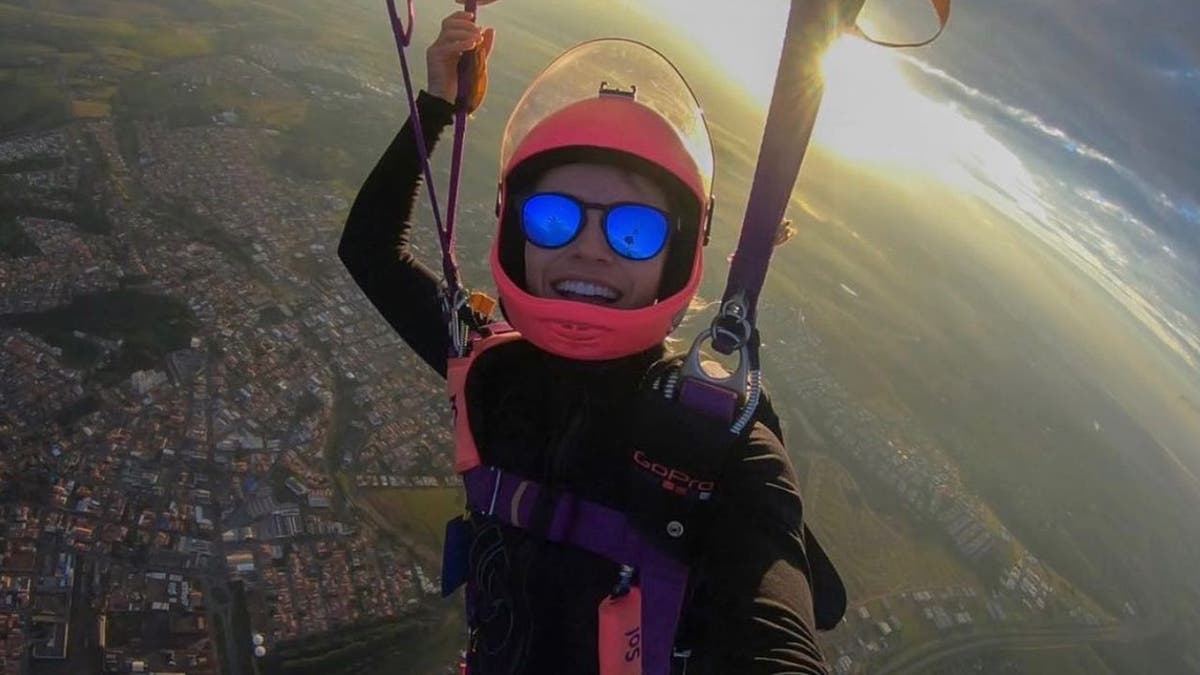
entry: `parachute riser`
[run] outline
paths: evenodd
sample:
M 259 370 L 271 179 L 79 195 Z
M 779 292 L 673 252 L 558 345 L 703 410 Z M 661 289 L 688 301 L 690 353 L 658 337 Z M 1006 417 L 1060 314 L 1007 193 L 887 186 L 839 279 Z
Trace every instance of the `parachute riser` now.
M 950 0 L 930 0 L 938 14 L 939 30 L 927 41 L 908 44 L 884 43 L 866 36 L 856 24 L 866 0 L 792 0 L 781 55 L 746 212 L 719 313 L 709 329 L 696 338 L 688 354 L 688 364 L 681 387 L 686 387 L 689 380 L 711 387 L 722 387 L 739 396 L 745 395 L 742 419 L 748 423 L 757 400 L 758 366 L 757 304 L 775 244 L 776 235 L 784 218 L 812 132 L 823 92 L 821 57 L 835 38 L 848 31 L 885 46 L 919 46 L 934 41 L 945 27 L 950 11 Z M 732 378 L 716 379 L 699 367 L 699 351 L 706 340 L 711 340 L 715 349 L 726 355 L 738 350 L 743 365 L 752 357 L 755 366 L 746 372 L 740 367 Z
M 455 240 L 457 208 L 462 160 L 464 153 L 470 93 L 473 87 L 472 79 L 475 73 L 475 60 L 479 56 L 472 50 L 462 54 L 457 65 L 455 109 L 455 132 L 453 142 L 446 211 L 446 223 L 445 230 L 442 234 L 443 264 L 448 293 L 454 293 L 465 304 L 467 295 L 458 278 L 458 269 L 455 254 Z M 477 0 L 463 0 L 464 10 L 474 15 L 477 10 Z
M 414 0 L 406 0 L 407 26 L 400 18 L 394 0 L 385 0 L 398 53 L 416 144 L 442 252 L 442 268 L 444 279 L 442 306 L 450 340 L 449 352 L 452 357 L 464 357 L 469 345 L 468 329 L 462 318 L 462 311 L 466 306 L 468 294 L 461 282 L 455 252 L 455 238 L 456 210 L 467 121 L 467 99 L 473 85 L 470 79 L 474 71 L 474 53 L 464 54 L 458 65 L 454 142 L 444 222 L 434 178 L 407 57 L 407 48 L 410 44 L 415 23 Z M 464 10 L 475 14 L 477 8 L 477 0 L 464 0 Z
M 823 91 L 819 59 L 831 42 L 852 23 L 862 0 L 793 0 L 779 65 L 745 217 L 720 308 L 710 327 L 701 333 L 692 344 L 681 371 L 681 391 L 691 388 L 720 388 L 736 396 L 739 405 L 729 430 L 739 434 L 753 417 L 762 386 L 758 355 L 759 339 L 755 324 L 757 299 L 766 275 L 779 224 L 783 220 L 809 141 Z M 722 354 L 738 353 L 740 363 L 732 375 L 719 379 L 701 368 L 701 349 L 708 340 Z
M 723 303 L 739 295 L 743 297 L 747 321 L 755 323 L 757 301 L 774 248 L 775 234 L 785 214 L 812 132 L 823 91 L 820 59 L 829 45 L 845 28 L 846 20 L 841 13 L 844 5 L 836 0 L 795 0 L 792 4 L 785 41 L 781 52 L 779 68 L 760 148 L 747 208 L 725 290 Z M 727 341 L 718 339 L 714 346 L 726 354 L 731 348 Z

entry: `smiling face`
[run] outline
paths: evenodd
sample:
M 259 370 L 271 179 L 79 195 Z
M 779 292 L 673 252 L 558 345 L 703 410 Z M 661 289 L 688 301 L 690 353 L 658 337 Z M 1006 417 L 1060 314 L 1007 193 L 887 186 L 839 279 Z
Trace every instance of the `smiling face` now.
M 653 258 L 641 262 L 622 258 L 609 246 L 602 227 L 600 210 L 587 209 L 585 227 L 571 243 L 558 249 L 547 249 L 525 242 L 525 284 L 528 292 L 538 297 L 566 299 L 625 309 L 645 308 L 656 301 L 669 244 Z M 568 164 L 549 169 L 535 184 L 534 191 L 565 193 L 588 203 L 601 204 L 636 202 L 670 212 L 670 205 L 665 191 L 648 178 L 618 167 L 600 164 Z

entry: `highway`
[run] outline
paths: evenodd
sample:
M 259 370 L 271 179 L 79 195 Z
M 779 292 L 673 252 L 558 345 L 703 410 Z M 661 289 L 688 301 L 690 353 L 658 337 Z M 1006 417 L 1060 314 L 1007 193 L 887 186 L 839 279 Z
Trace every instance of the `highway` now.
M 1089 628 L 1077 627 L 991 631 L 985 633 L 950 637 L 925 644 L 900 653 L 874 671 L 879 675 L 913 675 L 926 672 L 940 660 L 982 649 L 1039 649 L 1100 642 L 1114 642 L 1123 643 L 1143 641 L 1162 631 L 1164 626 L 1153 626 L 1146 622 Z

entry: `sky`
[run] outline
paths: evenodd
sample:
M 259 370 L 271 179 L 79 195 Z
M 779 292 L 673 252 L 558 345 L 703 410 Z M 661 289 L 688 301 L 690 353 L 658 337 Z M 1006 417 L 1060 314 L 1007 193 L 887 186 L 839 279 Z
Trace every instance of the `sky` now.
M 1181 360 L 1200 374 L 1200 43 L 1200 3 L 1183 0 L 1132 3 L 1107 0 L 968 2 L 954 1 L 949 29 L 932 46 L 911 50 L 886 50 L 858 41 L 844 41 L 834 46 L 826 65 L 826 94 L 813 143 L 846 157 L 907 172 L 920 172 L 976 196 L 1003 212 L 1093 280 Z M 735 4 L 697 0 L 625 0 L 628 6 L 649 12 L 683 33 L 756 102 L 766 102 L 786 18 L 787 2 L 779 0 Z M 923 0 L 869 0 L 862 19 L 880 37 L 912 34 L 931 25 L 933 12 Z

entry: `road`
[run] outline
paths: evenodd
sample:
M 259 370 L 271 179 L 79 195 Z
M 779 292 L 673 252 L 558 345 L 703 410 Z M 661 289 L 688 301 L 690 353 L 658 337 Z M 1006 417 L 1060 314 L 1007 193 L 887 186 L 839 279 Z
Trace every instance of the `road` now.
M 209 570 L 204 577 L 210 597 L 209 616 L 210 625 L 215 626 L 219 622 L 223 634 L 214 636 L 223 643 L 225 658 L 221 672 L 227 675 L 253 675 L 244 668 L 250 637 L 236 635 L 234 631 L 233 610 L 233 593 L 226 564 L 224 541 L 220 536 L 213 536 L 210 541 L 213 553 L 209 560 Z M 205 364 L 205 403 L 201 411 L 205 416 L 205 440 L 208 457 L 207 474 L 213 486 L 228 484 L 227 470 L 216 461 L 213 402 L 217 394 L 214 384 L 216 374 L 214 355 L 210 352 Z M 221 518 L 221 509 L 219 503 L 214 503 L 212 518 L 214 533 L 221 533 L 224 528 Z M 219 616 L 220 622 L 213 621 Z
M 1137 642 L 1146 640 L 1164 628 L 1144 623 L 1128 624 L 1093 628 L 1072 627 L 1067 628 L 1026 629 L 1006 634 L 999 632 L 952 637 L 925 644 L 897 655 L 875 671 L 879 675 L 912 675 L 926 672 L 938 661 L 977 650 L 1001 648 L 1016 649 L 1030 649 L 1059 647 L 1074 644 L 1086 644 L 1100 642 Z

